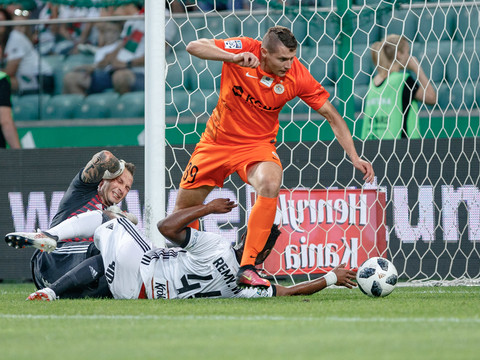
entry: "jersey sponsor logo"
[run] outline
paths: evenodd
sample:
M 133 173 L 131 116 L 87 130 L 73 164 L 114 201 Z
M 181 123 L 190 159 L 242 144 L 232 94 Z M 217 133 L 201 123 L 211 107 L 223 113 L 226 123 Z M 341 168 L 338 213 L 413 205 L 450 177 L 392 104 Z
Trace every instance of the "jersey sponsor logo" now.
M 242 44 L 241 40 L 228 40 L 224 42 L 225 46 L 225 49 L 242 49 Z
M 108 228 L 106 229 L 113 230 L 113 224 L 111 223 L 105 227 Z
M 248 94 L 246 94 L 241 86 L 235 86 L 231 89 L 235 96 L 240 97 L 248 104 L 254 107 L 258 108 L 263 111 L 275 111 L 281 108 L 282 107 L 271 107 L 263 104 L 263 103 L 252 96 Z
M 258 77 L 250 74 L 248 71 L 246 74 L 247 77 L 251 78 L 258 79 Z
M 155 281 L 154 286 L 156 297 L 156 299 L 158 299 L 162 298 L 167 299 L 167 288 L 166 284 L 157 282 L 156 283 Z
M 260 83 L 268 87 L 269 87 L 273 84 L 273 80 L 275 79 L 265 76 L 264 75 L 260 81 Z

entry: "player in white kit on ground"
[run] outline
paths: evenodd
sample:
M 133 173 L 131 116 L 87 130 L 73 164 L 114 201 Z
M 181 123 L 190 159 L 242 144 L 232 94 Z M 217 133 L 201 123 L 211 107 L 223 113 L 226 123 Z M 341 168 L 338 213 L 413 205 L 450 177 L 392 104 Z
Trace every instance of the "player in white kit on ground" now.
M 200 231 L 187 227 L 192 221 L 209 214 L 230 212 L 236 205 L 228 199 L 216 199 L 206 204 L 183 209 L 157 223 L 160 233 L 181 248 L 155 248 L 150 241 L 144 238 L 130 221 L 119 214 L 99 211 L 95 211 L 79 215 L 79 217 L 88 216 L 92 218 L 90 229 L 84 229 L 85 233 L 95 231 L 94 240 L 103 260 L 105 275 L 111 292 L 116 299 L 135 299 L 139 298 L 158 299 L 166 299 L 208 297 L 220 298 L 231 297 L 264 297 L 298 295 L 309 295 L 319 291 L 330 285 L 334 284 L 351 288 L 356 285 L 353 281 L 356 272 L 344 268 L 344 263 L 320 278 L 288 287 L 273 284 L 265 289 L 237 287 L 236 276 L 243 249 L 243 239 L 235 246 L 217 234 Z M 52 288 L 42 289 L 30 295 L 29 300 L 54 300 L 62 295 L 55 288 L 65 291 L 66 285 L 53 284 Z M 260 264 L 268 256 L 280 232 L 274 224 L 268 241 L 257 260 Z M 117 218 L 101 224 L 106 214 Z M 68 273 L 63 281 L 68 285 Z M 74 286 L 83 286 L 77 282 Z

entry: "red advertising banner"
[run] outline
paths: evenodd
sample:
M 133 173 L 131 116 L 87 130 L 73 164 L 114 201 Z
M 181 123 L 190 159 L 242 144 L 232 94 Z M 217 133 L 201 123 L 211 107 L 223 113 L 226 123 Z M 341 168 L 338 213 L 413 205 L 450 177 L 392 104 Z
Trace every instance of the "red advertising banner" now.
M 385 192 L 380 190 L 354 189 L 328 190 L 282 190 L 279 194 L 276 221 L 282 232 L 272 252 L 264 264 L 264 271 L 269 275 L 301 275 L 327 272 L 339 264 L 346 263 L 347 268 L 357 268 L 368 258 L 378 256 L 386 257 L 386 244 L 385 211 L 386 205 Z

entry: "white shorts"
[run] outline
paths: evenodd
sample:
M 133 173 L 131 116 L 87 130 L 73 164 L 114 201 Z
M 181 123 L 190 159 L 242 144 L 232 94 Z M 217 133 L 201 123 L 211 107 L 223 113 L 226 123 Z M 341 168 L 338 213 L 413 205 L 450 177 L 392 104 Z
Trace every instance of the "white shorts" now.
M 145 252 L 152 249 L 152 243 L 144 238 L 138 231 L 136 227 L 127 219 L 119 218 L 108 221 L 96 229 L 94 237 L 95 244 L 100 251 L 103 259 L 106 277 L 109 288 L 115 299 L 138 299 L 143 283 L 140 273 L 140 262 Z

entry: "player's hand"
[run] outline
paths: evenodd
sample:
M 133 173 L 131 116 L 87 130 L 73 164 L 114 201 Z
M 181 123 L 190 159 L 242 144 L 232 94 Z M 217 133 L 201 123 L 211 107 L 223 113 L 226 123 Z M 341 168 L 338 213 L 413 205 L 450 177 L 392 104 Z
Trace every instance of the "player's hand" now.
M 233 62 L 240 66 L 245 67 L 255 68 L 259 66 L 260 62 L 258 58 L 252 53 L 248 52 L 244 52 L 244 53 L 235 54 L 233 58 Z
M 125 168 L 125 161 L 123 160 L 119 160 L 119 169 L 115 172 L 113 172 L 113 173 L 108 170 L 106 170 L 103 176 L 103 179 L 108 180 L 112 180 L 120 176 L 123 172 Z
M 226 198 L 218 198 L 211 201 L 207 204 L 206 205 L 209 209 L 209 213 L 213 213 L 217 214 L 226 213 L 230 212 L 233 208 L 237 207 L 237 204 L 234 203 L 234 201 L 230 201 L 230 199 Z
M 359 158 L 357 160 L 353 162 L 354 167 L 359 170 L 364 174 L 363 180 L 369 183 L 373 183 L 374 177 L 375 175 L 372 164 L 366 161 Z
M 332 270 L 335 274 L 337 276 L 337 280 L 336 285 L 340 286 L 344 286 L 350 289 L 357 286 L 356 282 L 352 281 L 356 278 L 356 272 L 352 270 L 348 269 L 345 269 L 346 264 L 342 263 L 336 267 Z

